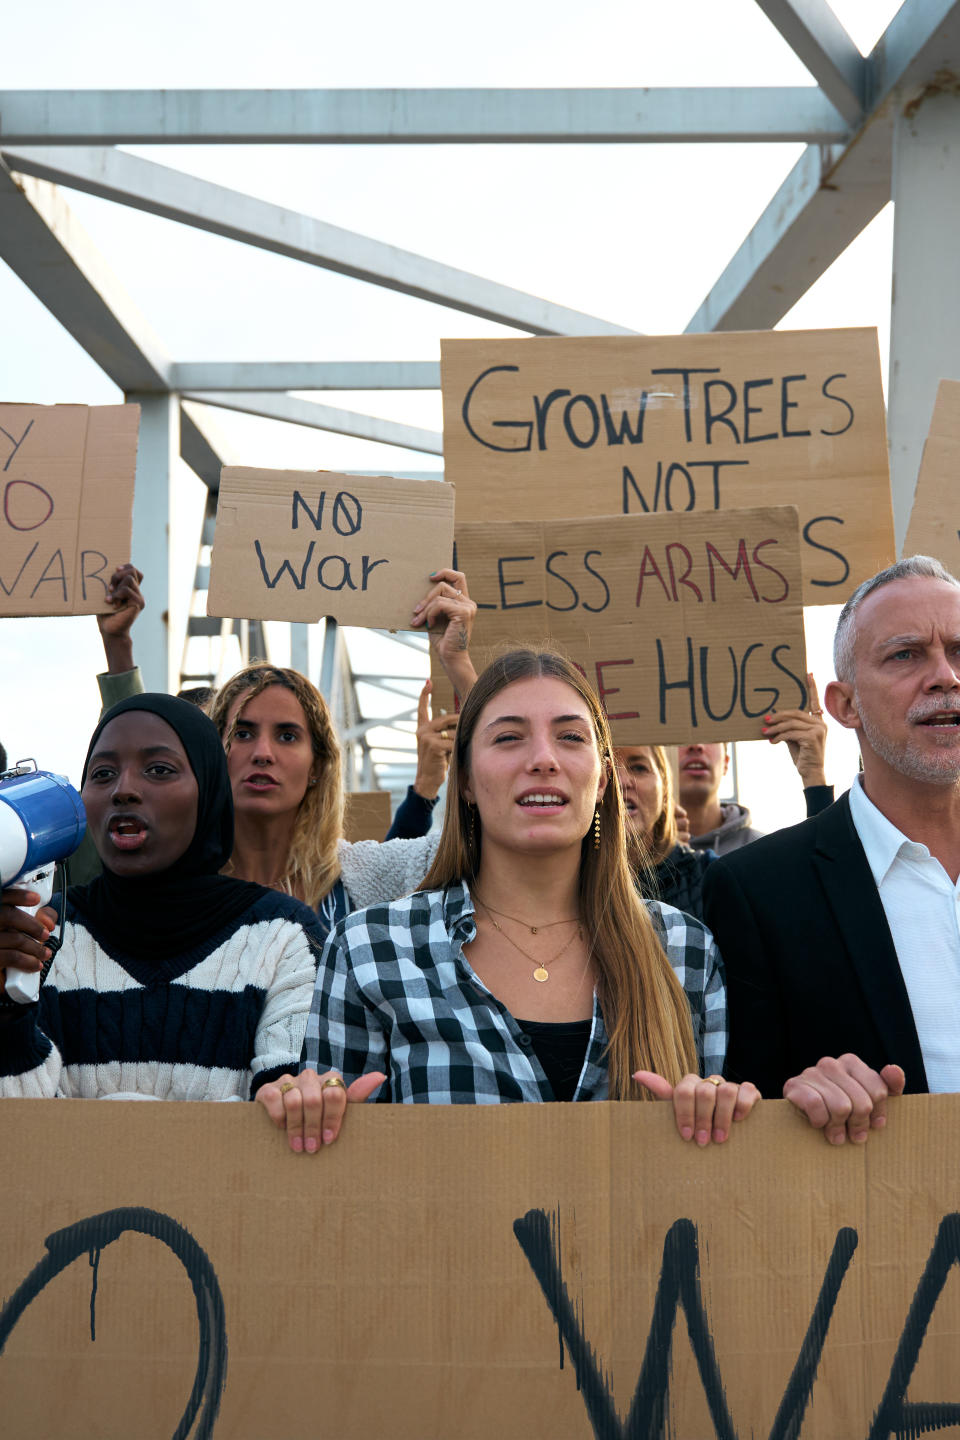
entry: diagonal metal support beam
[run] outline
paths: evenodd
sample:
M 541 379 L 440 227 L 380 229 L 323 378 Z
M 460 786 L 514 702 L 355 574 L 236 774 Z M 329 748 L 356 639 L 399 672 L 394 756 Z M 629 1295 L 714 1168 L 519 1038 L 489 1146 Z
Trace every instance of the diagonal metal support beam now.
M 829 100 L 853 127 L 861 122 L 866 103 L 868 68 L 867 61 L 842 25 L 827 0 L 756 0 L 757 5 L 777 29 L 809 71 Z
M 284 256 L 524 330 L 543 335 L 629 334 L 627 329 L 367 237 L 115 149 L 52 149 L 5 151 L 6 162 L 21 174 L 36 176 Z
M 0 141 L 5 145 L 263 144 L 578 143 L 795 141 L 825 143 L 842 139 L 849 127 L 845 119 L 817 87 L 700 88 L 648 89 L 440 89 L 0 91 Z
M 898 103 L 906 103 L 916 91 L 954 84 L 960 71 L 960 3 L 956 0 L 906 0 L 868 59 L 872 108 L 863 126 L 845 148 L 807 149 L 686 327 L 688 331 L 768 328 L 774 326 L 890 200 L 893 120 Z
M 440 433 L 288 396 L 240 392 L 199 392 L 183 396 L 186 400 L 372 441 L 437 455 L 442 454 L 442 437 Z
M 372 390 L 402 391 L 439 390 L 441 381 L 439 363 L 426 361 L 345 362 L 201 362 L 175 363 L 170 370 L 172 387 L 179 391 L 254 391 L 337 390 L 355 391 Z
M 124 393 L 162 393 L 171 389 L 170 362 L 162 346 L 70 210 L 57 188 L 45 181 L 25 177 L 17 181 L 0 162 L 0 256 Z M 217 446 L 191 414 L 182 413 L 180 441 L 182 459 L 214 490 L 218 487 L 222 459 Z
M 158 340 L 54 185 L 27 177 L 16 180 L 0 162 L 0 256 L 119 388 L 126 391 L 168 391 L 169 358 Z

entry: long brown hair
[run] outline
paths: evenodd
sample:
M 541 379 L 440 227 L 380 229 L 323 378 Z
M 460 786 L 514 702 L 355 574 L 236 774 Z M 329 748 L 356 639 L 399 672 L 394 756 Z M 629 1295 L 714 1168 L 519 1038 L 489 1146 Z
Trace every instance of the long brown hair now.
M 249 701 L 269 687 L 279 685 L 290 691 L 300 703 L 306 719 L 316 764 L 317 783 L 308 788 L 299 807 L 281 882 L 286 891 L 302 895 L 313 908 L 329 892 L 339 876 L 338 842 L 342 838 L 344 817 L 341 751 L 328 705 L 316 687 L 299 672 L 259 662 L 239 671 L 217 693 L 208 711 L 220 734 L 225 749 L 229 752 L 236 728 L 236 719 L 231 723 L 228 716 L 239 696 Z
M 612 1099 L 649 1098 L 630 1079 L 637 1069 L 653 1070 L 673 1083 L 698 1068 L 688 1001 L 657 937 L 650 916 L 636 892 L 627 859 L 623 801 L 614 772 L 599 802 L 601 844 L 595 849 L 592 828 L 582 842 L 579 881 L 580 913 L 596 967 L 598 998 L 608 1036 L 608 1092 Z M 458 721 L 449 774 L 445 818 L 439 849 L 421 888 L 440 888 L 477 877 L 482 847 L 482 823 L 478 812 L 466 802 L 460 790 L 470 771 L 471 742 L 480 713 L 494 696 L 516 681 L 544 676 L 564 681 L 586 702 L 602 764 L 612 770 L 612 750 L 607 722 L 596 694 L 570 660 L 550 651 L 516 650 L 499 657 L 481 674 L 466 699 Z
M 652 762 L 661 782 L 662 798 L 661 809 L 646 840 L 647 859 L 650 866 L 657 866 L 677 845 L 677 830 L 672 772 L 664 746 L 650 745 L 646 747 L 650 754 Z

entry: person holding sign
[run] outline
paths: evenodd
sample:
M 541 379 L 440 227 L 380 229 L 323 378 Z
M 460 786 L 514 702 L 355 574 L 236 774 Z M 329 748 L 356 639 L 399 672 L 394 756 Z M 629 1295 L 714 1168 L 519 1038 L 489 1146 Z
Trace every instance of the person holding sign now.
M 436 834 L 405 840 L 349 842 L 343 838 L 344 799 L 339 744 L 328 706 L 316 686 L 296 671 L 261 663 L 240 671 L 221 688 L 209 710 L 226 751 L 236 818 L 236 840 L 227 873 L 293 894 L 316 910 L 323 934 L 353 909 L 406 894 L 420 884 L 440 840 Z M 464 631 L 465 643 L 456 642 L 451 658 L 438 646 L 454 688 L 473 675 L 468 653 L 470 626 L 476 607 L 466 594 L 466 579 L 456 571 L 440 571 L 430 578 L 435 582 L 417 609 L 436 630 L 447 607 L 456 614 L 448 623 Z
M 491 664 L 473 687 L 461 711 L 450 772 L 444 828 L 435 861 L 417 894 L 349 916 L 332 930 L 321 961 L 304 1051 L 305 1071 L 262 1089 L 258 1098 L 295 1146 L 335 1140 L 344 1114 L 345 1087 L 384 1075 L 377 1098 L 402 1103 L 503 1103 L 529 1101 L 672 1098 L 680 1135 L 701 1144 L 726 1140 L 731 1124 L 747 1115 L 759 1096 L 753 1085 L 725 1083 L 720 1074 L 726 1042 L 724 987 L 719 953 L 702 924 L 665 905 L 639 900 L 628 863 L 622 800 L 613 775 L 609 729 L 597 696 L 570 661 L 548 652 L 514 651 Z
M 884 1123 L 887 1096 L 906 1091 L 960 1091 L 960 710 L 960 582 L 931 557 L 913 555 L 880 572 L 855 590 L 839 616 L 834 649 L 836 679 L 825 690 L 830 714 L 859 738 L 863 770 L 848 793 L 815 819 L 770 836 L 710 867 L 705 884 L 705 913 L 727 959 L 731 1015 L 730 1076 L 754 1075 L 768 1095 L 784 1094 L 836 1143 L 865 1140 L 871 1128 Z
M 103 870 L 90 884 L 68 889 L 61 947 L 53 954 L 48 940 L 58 918 L 52 907 L 31 915 L 21 908 L 40 899 L 33 893 L 9 888 L 0 898 L 0 993 L 7 965 L 45 975 L 38 1004 L 22 1005 L 0 996 L 0 1096 L 201 1100 L 247 1100 L 263 1083 L 288 1070 L 300 1052 L 321 940 L 314 914 L 294 899 L 218 873 L 232 851 L 233 815 L 226 761 L 216 729 L 196 707 L 167 695 L 142 694 L 110 708 L 94 731 L 83 770 L 82 797 Z

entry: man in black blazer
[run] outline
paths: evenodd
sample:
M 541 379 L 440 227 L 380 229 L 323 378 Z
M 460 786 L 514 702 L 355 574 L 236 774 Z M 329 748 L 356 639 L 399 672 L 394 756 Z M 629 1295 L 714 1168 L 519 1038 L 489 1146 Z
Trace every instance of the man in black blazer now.
M 960 1087 L 960 583 L 929 557 L 911 557 L 861 585 L 843 609 L 835 642 L 836 680 L 826 689 L 825 704 L 837 722 L 858 732 L 864 771 L 852 790 L 822 814 L 716 861 L 704 877 L 705 918 L 716 938 L 727 969 L 730 1039 L 726 1071 L 731 1079 L 753 1081 L 766 1096 L 790 1098 L 835 1143 L 865 1140 L 871 1125 L 882 1124 L 887 1094 Z

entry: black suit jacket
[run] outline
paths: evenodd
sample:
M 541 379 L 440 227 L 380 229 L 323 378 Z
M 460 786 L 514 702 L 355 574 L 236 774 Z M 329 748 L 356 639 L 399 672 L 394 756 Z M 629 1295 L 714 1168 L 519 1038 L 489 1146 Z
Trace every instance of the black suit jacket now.
M 921 1051 L 906 989 L 876 885 L 850 814 L 847 794 L 833 805 L 807 822 L 778 832 L 720 859 L 707 870 L 704 883 L 704 920 L 714 934 L 726 966 L 730 1035 L 726 1073 L 737 1081 L 752 1080 L 767 1097 L 780 1098 L 784 1081 L 823 1058 L 853 1052 L 877 1071 L 891 1061 L 905 1069 L 907 1093 L 928 1090 Z

